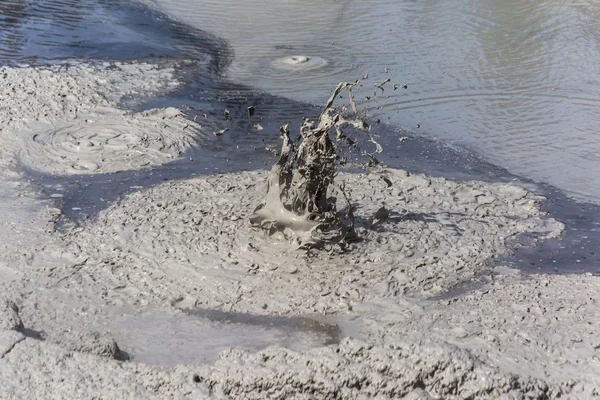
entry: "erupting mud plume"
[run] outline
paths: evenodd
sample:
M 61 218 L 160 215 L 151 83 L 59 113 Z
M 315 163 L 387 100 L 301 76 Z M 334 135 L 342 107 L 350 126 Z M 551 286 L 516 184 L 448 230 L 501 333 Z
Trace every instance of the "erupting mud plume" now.
M 339 148 L 332 138 L 337 142 L 344 141 L 353 147 L 357 142 L 345 135 L 342 129 L 346 127 L 354 127 L 366 133 L 370 141 L 375 144 L 377 153 L 381 152 L 383 148 L 371 137 L 369 125 L 363 119 L 359 118 L 352 90 L 360 81 L 339 83 L 316 122 L 305 119 L 300 129 L 299 145 L 295 145 L 290 138 L 289 125 L 282 126 L 280 130 L 283 142 L 280 157 L 271 170 L 268 179 L 268 192 L 250 219 L 252 224 L 264 228 L 271 234 L 281 232 L 286 238 L 298 240 L 299 245 L 311 247 L 325 242 L 343 244 L 356 238 L 352 208 L 347 198 L 342 184 L 338 186 L 339 191 L 348 203 L 344 216 L 337 211 L 337 198 L 328 196 L 330 187 L 334 182 L 341 158 Z M 334 107 L 334 102 L 344 90 L 348 92 L 349 102 L 352 110 L 351 117 L 343 116 L 348 110 Z

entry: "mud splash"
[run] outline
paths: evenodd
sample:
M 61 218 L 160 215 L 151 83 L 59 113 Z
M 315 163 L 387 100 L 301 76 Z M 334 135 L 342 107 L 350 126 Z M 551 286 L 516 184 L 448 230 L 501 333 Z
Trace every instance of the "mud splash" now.
M 333 184 L 340 163 L 341 151 L 329 136 L 333 132 L 337 141 L 345 141 L 352 145 L 356 143 L 354 139 L 347 137 L 341 129 L 350 126 L 363 131 L 376 146 L 375 152 L 380 153 L 382 149 L 369 133 L 369 126 L 364 120 L 357 117 L 357 108 L 351 91 L 360 81 L 351 83 L 345 82 L 339 83 L 315 123 L 306 118 L 300 129 L 300 144 L 297 149 L 290 139 L 290 131 L 287 125 L 280 128 L 283 141 L 280 158 L 269 173 L 267 194 L 250 219 L 251 223 L 267 230 L 271 235 L 278 231 L 288 238 L 295 237 L 302 246 L 311 246 L 326 241 L 339 243 L 343 247 L 347 241 L 356 239 L 352 205 L 348 202 L 345 218 L 350 224 L 344 222 L 337 211 L 337 199 L 329 197 L 329 186 Z M 354 119 L 347 119 L 342 116 L 342 111 L 334 108 L 334 102 L 344 90 L 347 92 Z M 340 191 L 347 201 L 343 186 L 338 186 Z
M 354 399 L 360 396 L 390 398 L 409 396 L 416 398 L 522 397 L 543 398 L 565 396 L 588 398 L 598 394 L 596 352 L 599 338 L 598 305 L 592 300 L 600 285 L 598 277 L 544 277 L 534 281 L 514 274 L 503 279 L 493 277 L 488 289 L 460 299 L 431 300 L 487 272 L 492 263 L 510 251 L 512 239 L 526 233 L 536 241 L 559 236 L 564 226 L 539 210 L 543 198 L 515 185 L 472 181 L 462 182 L 378 166 L 359 173 L 336 172 L 326 134 L 338 135 L 334 110 L 304 129 L 300 145 L 275 173 L 259 171 L 216 174 L 152 183 L 103 206 L 95 218 L 57 232 L 51 225 L 61 211 L 54 208 L 35 216 L 46 223 L 36 237 L 15 223 L 19 243 L 2 243 L 11 260 L 7 267 L 19 273 L 9 282 L 1 281 L 5 301 L 0 303 L 0 382 L 0 398 L 45 398 L 49 392 L 60 398 L 236 398 L 288 398 L 314 396 Z M 18 81 L 16 88 L 43 87 L 46 99 L 17 93 L 8 102 L 0 154 L 3 167 L 17 163 L 19 136 L 30 134 L 24 110 L 32 109 L 27 118 L 66 125 L 93 110 L 116 110 L 119 99 L 142 85 L 151 93 L 172 87 L 154 67 L 130 66 L 106 69 L 77 65 L 44 75 L 44 68 L 4 69 L 4 73 Z M 316 249 L 297 251 L 288 241 L 258 233 L 247 221 L 268 190 L 295 215 L 328 210 L 331 196 L 322 196 L 323 183 L 299 171 L 311 163 L 322 168 L 315 171 L 330 177 L 343 184 L 351 202 L 355 233 L 365 240 L 350 243 L 345 253 Z M 180 364 L 171 358 L 167 367 L 147 365 L 195 347 L 199 330 L 222 339 L 215 348 L 238 347 L 219 354 L 188 351 Z M 335 330 L 340 315 L 362 323 L 357 334 Z M 286 187 L 284 168 L 294 162 L 293 179 L 285 197 L 272 187 Z M 98 75 L 120 83 L 106 86 L 107 94 L 98 96 Z M 75 98 L 59 96 L 62 91 L 74 88 Z M 218 357 L 214 365 L 202 365 L 208 355 Z M 247 329 L 252 332 L 240 346 L 239 338 Z M 123 361 L 122 352 L 132 354 L 134 361 Z M 296 349 L 290 340 L 309 344 Z M 267 188 L 269 175 L 276 182 Z M 15 180 L 23 177 L 13 170 Z

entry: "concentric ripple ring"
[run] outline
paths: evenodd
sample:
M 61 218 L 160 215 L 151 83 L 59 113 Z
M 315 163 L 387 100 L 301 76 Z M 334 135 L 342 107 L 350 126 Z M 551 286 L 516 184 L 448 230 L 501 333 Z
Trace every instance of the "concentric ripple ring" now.
M 301 71 L 312 70 L 322 68 L 328 65 L 328 62 L 324 59 L 320 57 L 303 55 L 293 55 L 275 59 L 272 64 L 275 68 L 282 70 L 295 71 Z
M 24 140 L 21 146 L 21 161 L 32 168 L 54 174 L 80 174 L 105 173 L 139 169 L 171 161 L 179 157 L 186 150 L 197 144 L 198 126 L 184 117 L 176 108 L 152 110 L 132 115 L 122 115 L 106 117 L 96 120 L 92 117 L 80 118 L 62 125 L 47 125 L 38 128 Z

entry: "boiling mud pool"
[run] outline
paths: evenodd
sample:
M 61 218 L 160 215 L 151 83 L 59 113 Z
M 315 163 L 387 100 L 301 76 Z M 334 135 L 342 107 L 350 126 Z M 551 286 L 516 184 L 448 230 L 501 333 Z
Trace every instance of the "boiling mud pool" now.
M 549 211 L 562 213 L 568 229 L 563 241 L 552 241 L 534 249 L 524 242 L 512 265 L 534 270 L 555 271 L 568 265 L 571 270 L 596 270 L 598 226 L 595 205 L 581 205 L 568 197 L 600 203 L 600 141 L 598 137 L 600 94 L 600 74 L 595 66 L 600 58 L 600 6 L 592 2 L 543 1 L 538 0 L 495 2 L 491 0 L 438 2 L 434 1 L 299 1 L 274 2 L 269 0 L 235 1 L 145 0 L 148 4 L 189 26 L 203 29 L 227 40 L 233 54 L 232 62 L 223 72 L 230 80 L 247 84 L 273 94 L 311 103 L 320 103 L 338 81 L 355 79 L 370 74 L 364 88 L 388 78 L 400 86 L 396 91 L 390 85 L 381 93 L 376 87 L 358 106 L 396 128 L 386 127 L 381 134 L 389 157 L 395 160 L 393 164 L 435 174 L 441 172 L 459 177 L 465 172 L 472 177 L 508 177 L 504 171 L 495 170 L 464 149 L 471 148 L 491 162 L 527 179 L 552 185 L 540 190 L 554 198 L 547 206 Z M 458 150 L 405 142 L 399 146 L 396 139 L 408 133 L 425 138 L 440 138 L 459 145 Z M 564 190 L 567 196 L 552 187 Z
M 393 81 L 372 100 L 360 103 L 375 118 L 390 123 L 372 126 L 385 150 L 382 160 L 394 167 L 462 179 L 511 180 L 513 176 L 453 142 L 477 148 L 487 158 L 527 178 L 551 182 L 571 195 L 595 192 L 595 146 L 592 124 L 598 117 L 590 111 L 598 97 L 598 77 L 591 66 L 597 55 L 597 6 L 582 3 L 504 2 L 501 6 L 490 1 L 440 5 L 436 3 L 328 1 L 310 2 L 271 2 L 256 0 L 248 2 L 174 1 L 152 0 L 145 5 L 136 1 L 29 1 L 4 1 L 0 7 L 0 58 L 3 62 L 53 63 L 76 59 L 131 60 L 186 59 L 192 62 L 181 72 L 189 84 L 177 92 L 147 101 L 124 99 L 124 106 L 136 109 L 171 106 L 182 108 L 190 118 L 207 114 L 209 131 L 229 128 L 227 135 L 207 141 L 201 148 L 190 149 L 182 158 L 158 168 L 132 172 L 62 177 L 31 172 L 49 195 L 62 193 L 64 215 L 73 220 L 92 217 L 119 195 L 163 181 L 218 171 L 266 167 L 272 163 L 270 150 L 279 146 L 277 131 L 280 124 L 291 122 L 295 130 L 302 116 L 318 114 L 320 107 L 288 100 L 291 98 L 321 105 L 337 81 L 370 75 L 361 93 L 371 93 L 367 86 L 389 77 Z M 550 186 L 537 185 L 537 189 L 553 198 L 547 206 L 569 227 L 564 241 L 551 244 L 551 249 L 520 249 L 528 255 L 512 261 L 517 265 L 535 270 L 596 270 L 597 206 L 576 203 Z M 257 107 L 256 121 L 242 118 L 250 104 Z M 233 123 L 223 120 L 225 108 L 235 117 Z M 390 87 L 392 82 L 408 84 L 408 89 Z M 260 94 L 255 88 L 286 97 Z M 265 129 L 254 129 L 257 122 Z

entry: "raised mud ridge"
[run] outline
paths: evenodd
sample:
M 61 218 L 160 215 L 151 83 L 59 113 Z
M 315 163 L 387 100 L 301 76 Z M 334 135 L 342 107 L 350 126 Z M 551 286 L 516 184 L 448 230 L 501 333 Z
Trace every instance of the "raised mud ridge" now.
M 193 138 L 194 132 L 199 134 L 198 126 L 184 117 L 178 109 L 168 108 L 128 115 L 99 115 L 81 116 L 72 122 L 56 125 L 51 124 L 36 126 L 25 140 L 21 154 L 21 161 L 30 168 L 53 174 L 77 174 L 106 173 L 140 169 L 162 164 L 178 158 L 187 150 L 198 143 Z

